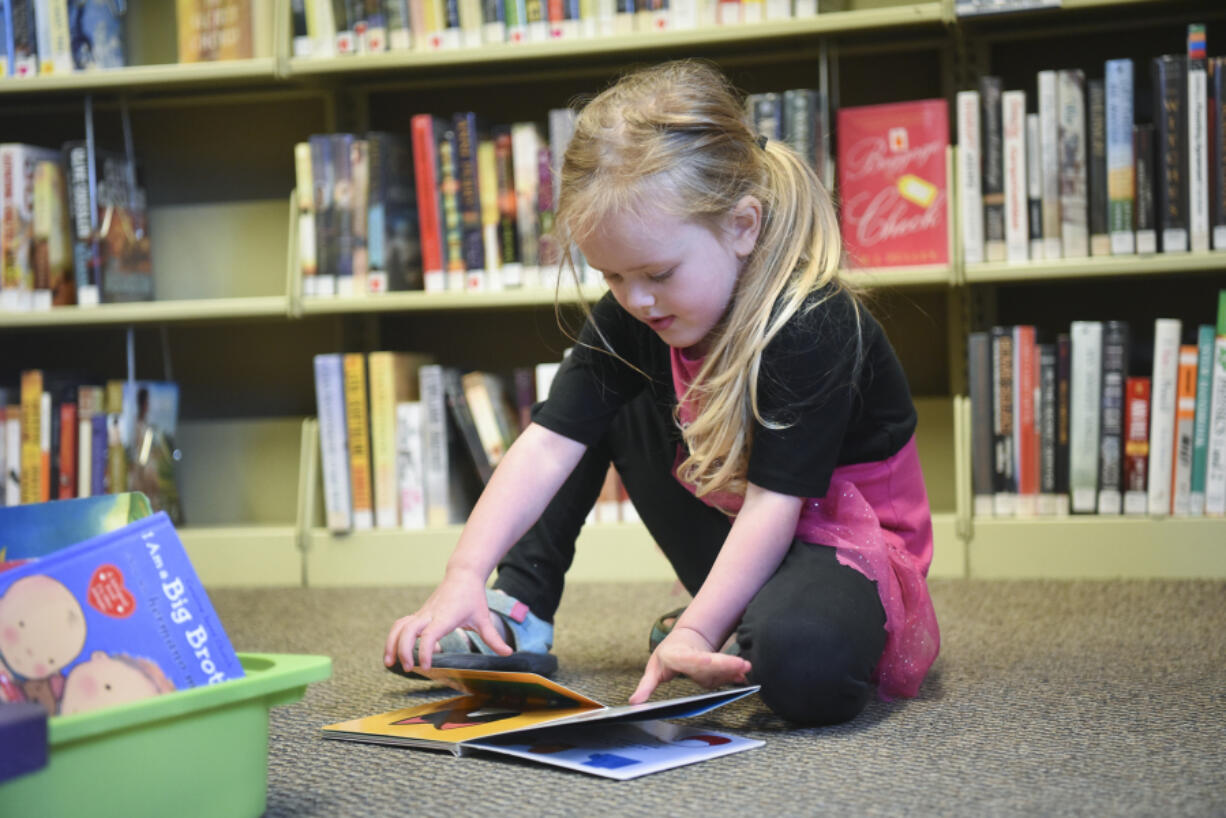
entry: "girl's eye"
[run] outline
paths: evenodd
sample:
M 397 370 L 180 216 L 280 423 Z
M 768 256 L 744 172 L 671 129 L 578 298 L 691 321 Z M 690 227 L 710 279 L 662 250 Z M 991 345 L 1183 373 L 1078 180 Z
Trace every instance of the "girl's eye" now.
M 621 279 L 620 275 L 613 273 L 604 273 L 603 275 L 604 279 L 607 284 L 612 285 L 618 283 Z
M 652 282 L 660 282 L 670 278 L 674 271 L 672 268 L 668 270 L 648 277 Z

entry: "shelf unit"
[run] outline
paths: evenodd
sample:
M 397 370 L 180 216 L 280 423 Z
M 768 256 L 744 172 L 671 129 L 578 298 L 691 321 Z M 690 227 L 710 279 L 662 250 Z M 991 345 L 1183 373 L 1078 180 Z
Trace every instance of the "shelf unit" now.
M 0 82 L 0 129 L 8 140 L 55 145 L 80 136 L 80 101 L 91 95 L 102 144 L 113 144 L 120 101 L 131 110 L 137 152 L 145 164 L 159 302 L 0 315 L 0 363 L 0 378 L 11 380 L 21 368 L 85 368 L 103 378 L 122 375 L 127 330 L 135 335 L 137 377 L 175 376 L 183 388 L 181 487 L 188 519 L 182 536 L 201 574 L 212 585 L 328 585 L 430 583 L 438 577 L 459 529 L 331 535 L 322 529 L 310 356 L 325 352 L 395 348 L 432 350 L 445 363 L 496 368 L 558 358 L 566 340 L 554 325 L 554 292 L 548 289 L 469 294 L 415 292 L 343 299 L 304 298 L 292 263 L 293 225 L 286 196 L 293 184 L 292 144 L 313 132 L 380 127 L 405 132 L 412 112 L 474 109 L 500 121 L 540 118 L 581 91 L 597 89 L 631 63 L 693 55 L 712 58 L 749 92 L 817 84 L 819 54 L 833 61 L 832 97 L 848 106 L 931 96 L 949 97 L 975 72 L 1004 69 L 1008 87 L 1055 51 L 1027 54 L 1019 31 L 1076 37 L 1089 67 L 1109 40 L 1139 57 L 1167 48 L 1143 42 L 1157 25 L 1177 30 L 1188 19 L 1226 20 L 1212 0 L 1064 0 L 1064 8 L 1014 16 L 955 20 L 952 0 L 919 3 L 849 0 L 847 10 L 788 22 L 430 53 L 394 53 L 330 59 L 291 59 L 283 25 L 272 57 L 215 64 L 173 65 L 173 12 L 153 0 L 132 0 L 132 51 L 143 64 L 113 71 Z M 951 265 L 858 273 L 905 364 L 920 413 L 920 448 L 933 507 L 937 546 L 934 577 L 1226 577 L 1226 521 L 1138 518 L 974 519 L 970 516 L 968 415 L 963 364 L 965 332 L 1028 308 L 1055 319 L 1109 289 L 1154 287 L 1190 299 L 1223 283 L 1226 254 L 1100 258 L 1041 263 L 962 265 L 955 235 Z M 672 573 L 640 524 L 588 526 L 571 577 L 577 579 L 669 579 Z M 599 297 L 600 287 L 559 292 L 563 304 Z M 288 19 L 288 0 L 276 0 L 278 19 Z M 1061 287 L 1062 299 L 1047 299 L 1043 287 Z M 1101 32 L 1122 25 L 1120 38 Z

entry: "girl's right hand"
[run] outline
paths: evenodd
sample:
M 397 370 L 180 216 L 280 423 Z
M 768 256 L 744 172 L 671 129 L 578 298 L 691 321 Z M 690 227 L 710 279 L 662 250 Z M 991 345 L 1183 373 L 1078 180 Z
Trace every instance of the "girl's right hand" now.
M 467 628 L 473 630 L 499 655 L 508 655 L 513 652 L 494 626 L 486 601 L 484 581 L 478 576 L 456 576 L 449 574 L 417 612 L 394 621 L 387 637 L 383 659 L 385 666 L 391 667 L 398 660 L 406 671 L 417 665 L 424 669 L 430 669 L 435 644 L 455 628 Z M 421 651 L 421 656 L 415 656 L 415 648 L 418 644 L 431 646 L 430 650 Z

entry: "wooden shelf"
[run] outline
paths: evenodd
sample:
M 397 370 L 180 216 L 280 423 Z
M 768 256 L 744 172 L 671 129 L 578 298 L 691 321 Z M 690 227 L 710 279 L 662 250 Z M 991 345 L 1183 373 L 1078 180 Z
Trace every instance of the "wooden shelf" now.
M 178 532 L 192 563 L 206 588 L 219 587 L 298 586 L 303 584 L 303 572 L 298 529 L 292 525 L 264 525 L 259 526 L 185 527 Z
M 555 291 L 548 288 L 526 288 L 487 292 L 395 292 L 382 295 L 351 297 L 303 297 L 302 310 L 304 315 L 325 314 L 419 311 L 441 311 L 471 309 L 492 309 L 549 306 L 555 304 Z M 563 302 L 576 302 L 581 298 L 591 302 L 600 298 L 606 290 L 603 286 L 586 286 L 578 295 L 572 286 L 563 288 L 558 295 Z
M 247 297 L 175 300 L 106 304 L 89 307 L 58 307 L 43 311 L 17 312 L 0 312 L 0 329 L 13 328 L 64 327 L 183 322 L 245 320 L 289 317 L 289 299 L 284 296 Z
M 1034 281 L 1118 276 L 1156 275 L 1226 271 L 1226 252 L 1216 251 L 1205 253 L 1180 253 L 1143 255 L 1101 256 L 1076 259 L 1064 259 L 1041 262 L 987 263 L 966 265 L 965 274 L 967 284 Z
M 96 91 L 120 91 L 171 90 L 196 86 L 206 86 L 211 89 L 224 86 L 265 85 L 282 81 L 276 70 L 276 60 L 271 57 L 240 60 L 194 63 L 175 63 L 151 65 L 138 65 L 26 78 L 9 78 L 0 80 L 0 95 L 16 94 L 85 93 Z
M 1038 578 L 1061 579 L 1084 578 L 1226 578 L 1226 518 L 1157 518 L 1084 516 L 1080 517 L 1021 519 L 974 518 L 973 533 L 968 549 L 968 575 L 977 578 Z

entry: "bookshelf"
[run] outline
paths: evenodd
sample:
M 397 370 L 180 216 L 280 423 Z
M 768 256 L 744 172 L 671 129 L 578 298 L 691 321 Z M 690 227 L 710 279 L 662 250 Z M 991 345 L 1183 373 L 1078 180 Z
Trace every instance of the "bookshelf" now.
M 172 375 L 182 383 L 181 476 L 187 519 L 182 536 L 203 577 L 213 585 L 339 585 L 432 582 L 439 576 L 457 529 L 330 536 L 322 527 L 310 360 L 315 353 L 395 348 L 435 352 L 445 363 L 500 368 L 558 358 L 566 340 L 553 324 L 554 293 L 548 289 L 493 293 L 405 293 L 345 299 L 303 298 L 292 260 L 294 225 L 287 196 L 293 185 L 292 145 L 311 133 L 375 127 L 408 132 L 408 117 L 419 111 L 480 110 L 493 120 L 536 119 L 582 92 L 597 89 L 630 64 L 691 55 L 713 58 L 748 92 L 817 84 L 819 54 L 830 55 L 837 99 L 847 106 L 939 96 L 950 98 L 976 70 L 1002 73 L 1008 87 L 1027 87 L 1035 67 L 1057 67 L 1057 55 L 1084 50 L 1086 67 L 1115 49 L 1137 58 L 1178 49 L 1148 43 L 1154 28 L 1179 38 L 1187 20 L 1204 20 L 1220 38 L 1226 11 L 1212 0 L 1065 0 L 1063 8 L 1010 17 L 954 19 L 952 0 L 922 3 L 849 0 L 847 9 L 804 20 L 429 53 L 408 52 L 326 59 L 290 58 L 287 26 L 279 26 L 273 56 L 227 63 L 173 64 L 173 7 L 150 0 L 132 0 L 131 67 L 89 74 L 0 81 L 0 126 L 7 140 L 53 145 L 80 137 L 82 100 L 91 96 L 101 144 L 119 145 L 117 109 L 127 104 L 147 183 L 158 302 L 0 315 L 0 377 L 11 381 L 22 368 L 83 369 L 116 378 L 124 373 L 126 335 L 135 335 L 137 377 Z M 965 422 L 964 337 L 973 324 L 993 319 L 1060 320 L 1081 301 L 1155 317 L 1138 292 L 1162 291 L 1162 305 L 1184 305 L 1223 283 L 1226 254 L 1101 258 L 1028 264 L 963 264 L 956 253 L 952 265 L 862 273 L 912 381 L 921 417 L 920 447 L 933 507 L 937 544 L 934 577 L 1226 577 L 1226 521 L 1137 518 L 973 519 L 969 511 L 969 424 Z M 669 570 L 640 524 L 594 525 L 583 533 L 573 579 L 669 579 Z M 1037 36 L 1076 39 L 1077 49 L 1031 48 Z M 598 297 L 600 289 L 562 287 L 563 303 Z M 276 19 L 288 19 L 288 0 L 276 0 Z

